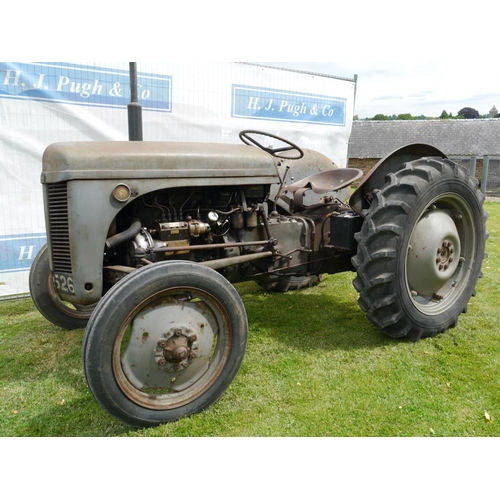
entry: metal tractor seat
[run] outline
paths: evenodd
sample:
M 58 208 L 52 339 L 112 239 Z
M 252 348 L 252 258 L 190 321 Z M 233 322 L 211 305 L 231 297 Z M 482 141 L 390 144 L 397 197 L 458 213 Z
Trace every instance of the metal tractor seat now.
M 364 174 L 361 170 L 354 168 L 339 168 L 325 171 L 314 174 L 283 188 L 280 198 L 286 202 L 287 198 L 282 196 L 287 192 L 293 195 L 293 209 L 304 209 L 303 200 L 305 194 L 308 190 L 312 190 L 316 194 L 322 194 L 333 191 L 339 190 L 348 186 Z

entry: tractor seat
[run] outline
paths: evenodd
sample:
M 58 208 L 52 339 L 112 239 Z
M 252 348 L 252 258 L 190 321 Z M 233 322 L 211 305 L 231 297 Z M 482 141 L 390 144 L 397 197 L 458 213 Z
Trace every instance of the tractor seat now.
M 298 181 L 283 188 L 282 193 L 289 193 L 293 194 L 293 206 L 300 209 L 304 208 L 303 203 L 304 194 L 307 190 L 311 190 L 317 194 L 323 194 L 332 191 L 336 191 L 346 187 L 362 176 L 363 172 L 361 170 L 353 168 L 338 168 L 317 173 Z

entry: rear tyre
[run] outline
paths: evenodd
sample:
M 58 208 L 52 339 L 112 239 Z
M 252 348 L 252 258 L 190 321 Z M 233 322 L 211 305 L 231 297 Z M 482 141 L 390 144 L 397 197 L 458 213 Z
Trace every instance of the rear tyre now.
M 322 275 L 313 275 L 309 276 L 271 276 L 267 279 L 258 281 L 257 282 L 264 290 L 283 293 L 289 291 L 297 291 L 305 288 L 309 288 L 318 285 L 322 279 Z
M 53 276 L 49 264 L 49 250 L 46 243 L 37 254 L 34 259 L 30 270 L 29 279 L 29 286 L 31 298 L 39 311 L 44 317 L 52 323 L 60 327 L 68 330 L 82 328 L 86 326 L 95 306 L 75 306 L 61 300 L 54 285 Z
M 232 285 L 216 271 L 191 262 L 171 261 L 150 265 L 120 280 L 99 302 L 86 330 L 83 347 L 83 365 L 89 388 L 100 405 L 112 415 L 130 425 L 146 427 L 176 420 L 203 410 L 217 401 L 228 387 L 236 375 L 243 360 L 247 338 L 247 318 L 242 300 Z
M 485 254 L 486 224 L 487 213 L 483 209 L 484 196 L 478 189 L 478 181 L 469 175 L 465 168 L 451 161 L 432 158 L 424 158 L 408 163 L 402 170 L 388 176 L 382 189 L 375 191 L 371 207 L 367 212 L 361 231 L 355 236 L 358 243 L 357 255 L 351 260 L 358 274 L 352 283 L 359 294 L 358 302 L 370 321 L 386 335 L 393 338 L 404 338 L 415 341 L 423 337 L 429 337 L 455 326 L 461 313 L 466 311 L 469 298 L 473 296 Z

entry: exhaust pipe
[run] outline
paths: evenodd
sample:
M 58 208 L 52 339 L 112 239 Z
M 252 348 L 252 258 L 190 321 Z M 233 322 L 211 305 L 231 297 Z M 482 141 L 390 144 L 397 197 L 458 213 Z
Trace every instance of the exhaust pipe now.
M 129 66 L 130 80 L 131 102 L 127 105 L 128 113 L 128 121 L 129 141 L 143 141 L 142 120 L 142 107 L 138 100 L 137 70 L 137 64 L 130 61 Z

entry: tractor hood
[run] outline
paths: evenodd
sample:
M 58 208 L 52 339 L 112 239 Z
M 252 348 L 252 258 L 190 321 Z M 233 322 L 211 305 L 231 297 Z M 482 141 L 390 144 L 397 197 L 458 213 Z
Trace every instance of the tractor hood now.
M 49 146 L 43 154 L 43 169 L 41 179 L 41 183 L 53 183 L 73 180 L 126 179 L 195 178 L 224 178 L 226 182 L 230 179 L 239 184 L 254 183 L 270 184 L 279 182 L 275 161 L 271 155 L 255 147 L 244 145 L 205 143 L 188 143 L 133 141 L 109 141 L 105 142 L 77 142 L 55 143 Z

